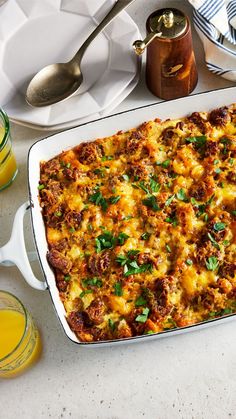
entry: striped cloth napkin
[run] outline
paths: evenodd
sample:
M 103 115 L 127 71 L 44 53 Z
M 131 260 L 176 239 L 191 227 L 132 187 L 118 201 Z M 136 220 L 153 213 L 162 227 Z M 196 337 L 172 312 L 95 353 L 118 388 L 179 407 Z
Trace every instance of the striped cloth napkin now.
M 232 81 L 236 81 L 236 0 L 189 0 L 193 7 L 193 19 L 195 27 L 203 43 L 205 54 L 206 65 L 210 71 L 227 79 Z

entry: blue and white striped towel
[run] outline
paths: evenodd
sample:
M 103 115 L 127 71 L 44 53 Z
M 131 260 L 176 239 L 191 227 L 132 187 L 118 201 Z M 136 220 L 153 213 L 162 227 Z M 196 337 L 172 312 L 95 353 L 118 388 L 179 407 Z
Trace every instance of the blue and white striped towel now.
M 232 81 L 236 81 L 236 0 L 189 0 L 194 9 L 193 14 L 193 19 L 195 27 L 203 43 L 205 54 L 205 58 L 208 69 L 214 73 Z

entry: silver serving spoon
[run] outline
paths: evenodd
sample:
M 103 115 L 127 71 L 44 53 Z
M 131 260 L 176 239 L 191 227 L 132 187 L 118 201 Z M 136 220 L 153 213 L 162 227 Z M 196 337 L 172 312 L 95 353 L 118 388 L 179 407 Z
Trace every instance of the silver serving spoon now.
M 53 64 L 46 66 L 35 75 L 29 84 L 26 93 L 26 100 L 31 106 L 40 107 L 51 105 L 60 101 L 72 95 L 80 86 L 83 80 L 83 76 L 81 71 L 80 64 L 86 50 L 90 44 L 99 33 L 125 8 L 135 0 L 118 0 L 110 11 L 102 21 L 83 44 L 73 58 L 69 62 Z

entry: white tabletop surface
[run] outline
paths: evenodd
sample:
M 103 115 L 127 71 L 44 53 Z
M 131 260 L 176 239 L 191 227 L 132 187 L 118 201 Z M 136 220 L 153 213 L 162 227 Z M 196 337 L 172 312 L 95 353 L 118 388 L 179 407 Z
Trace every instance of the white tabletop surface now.
M 43 355 L 39 362 L 29 371 L 15 380 L 0 380 L 0 418 L 5 419 L 11 418 L 28 419 L 34 418 L 125 419 L 173 419 L 177 418 L 192 419 L 213 419 L 236 418 L 236 321 L 191 333 L 144 343 L 92 349 L 81 348 L 70 342 L 63 332 L 55 314 L 48 292 L 42 292 L 31 289 L 26 283 L 16 268 L 0 267 L 0 288 L 12 292 L 22 300 L 33 315 L 40 329 L 43 341 Z M 27 175 L 26 162 L 28 149 L 37 139 L 43 137 L 46 133 L 12 124 L 12 135 L 19 168 L 19 173 L 14 183 L 6 190 L 0 193 L 0 245 L 4 244 L 9 238 L 14 214 L 19 205 L 27 199 Z M 186 1 L 175 1 L 137 0 L 128 10 L 144 36 L 145 30 L 145 20 L 152 11 L 163 6 L 177 6 L 191 16 L 191 8 Z M 199 83 L 194 93 L 233 85 L 231 83 L 208 72 L 203 63 L 204 54 L 201 44 L 193 29 L 194 46 L 199 72 Z M 143 77 L 134 92 L 116 109 L 119 111 L 155 102 L 158 100 L 148 92 Z M 32 249 L 31 229 L 28 217 L 25 226 L 28 247 Z

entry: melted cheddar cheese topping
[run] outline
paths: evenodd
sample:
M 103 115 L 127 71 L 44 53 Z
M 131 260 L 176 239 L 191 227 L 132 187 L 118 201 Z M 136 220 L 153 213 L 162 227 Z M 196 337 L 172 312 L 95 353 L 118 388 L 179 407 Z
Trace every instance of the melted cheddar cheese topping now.
M 134 129 L 88 143 L 83 143 L 72 149 L 64 152 L 47 162 L 41 162 L 39 193 L 49 249 L 47 257 L 55 273 L 56 283 L 66 310 L 68 323 L 81 341 L 88 342 L 102 340 L 127 338 L 143 334 L 149 334 L 200 322 L 236 311 L 236 111 L 234 105 L 212 111 L 197 113 L 177 120 L 149 121 Z

